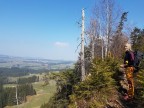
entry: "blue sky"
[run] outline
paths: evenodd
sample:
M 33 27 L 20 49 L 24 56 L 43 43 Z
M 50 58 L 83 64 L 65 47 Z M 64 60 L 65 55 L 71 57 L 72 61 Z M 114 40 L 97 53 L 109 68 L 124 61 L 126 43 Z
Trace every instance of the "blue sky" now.
M 83 7 L 87 9 L 85 10 L 86 18 L 86 27 L 88 23 L 91 15 L 91 11 L 94 5 L 96 0 L 0 0 L 0 54 L 15 56 L 26 57 L 36 57 L 50 59 L 73 60 L 77 60 L 79 49 L 76 53 L 75 51 L 80 42 L 80 36 L 81 30 L 76 21 L 80 21 L 81 15 L 81 10 Z M 129 12 L 128 16 L 128 20 L 132 23 L 139 27 L 143 28 L 144 18 L 143 12 L 143 8 L 144 0 L 117 0 L 123 10 Z

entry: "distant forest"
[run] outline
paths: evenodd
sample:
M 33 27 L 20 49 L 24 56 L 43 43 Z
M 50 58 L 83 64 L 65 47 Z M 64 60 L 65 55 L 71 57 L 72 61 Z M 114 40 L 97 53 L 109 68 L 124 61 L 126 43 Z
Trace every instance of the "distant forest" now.
M 30 73 L 40 73 L 52 71 L 58 71 L 58 69 L 53 70 L 41 69 L 37 70 L 25 68 L 11 67 L 13 68 L 0 68 L 0 76 L 6 77 L 4 76 L 8 77 L 12 76 L 10 77 L 18 77 L 28 75 Z
M 19 85 L 15 87 L 11 87 L 3 88 L 3 86 L 1 82 L 0 85 L 0 108 L 2 108 L 8 105 L 10 106 L 15 105 L 18 103 L 19 104 L 27 101 L 26 98 L 26 96 L 31 95 L 36 95 L 36 92 L 33 88 L 32 84 L 25 84 Z
M 13 68 L 0 68 L 0 75 L 5 77 L 6 76 L 16 76 L 14 77 L 21 76 L 28 75 L 29 72 L 34 72 L 35 70 L 23 68 L 11 67 Z

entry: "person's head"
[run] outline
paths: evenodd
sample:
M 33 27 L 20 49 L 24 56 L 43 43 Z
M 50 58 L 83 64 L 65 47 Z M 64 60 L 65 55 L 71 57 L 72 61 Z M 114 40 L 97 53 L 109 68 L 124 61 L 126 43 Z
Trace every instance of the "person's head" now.
M 128 51 L 133 50 L 131 48 L 131 44 L 130 43 L 126 43 L 125 46 L 125 50 Z

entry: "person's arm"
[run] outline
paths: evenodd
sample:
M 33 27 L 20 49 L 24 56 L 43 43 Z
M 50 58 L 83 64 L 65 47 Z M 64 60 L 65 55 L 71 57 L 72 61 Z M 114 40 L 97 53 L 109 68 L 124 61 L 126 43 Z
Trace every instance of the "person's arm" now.
M 128 66 L 129 56 L 130 56 L 128 51 L 126 51 L 124 59 L 124 67 L 127 67 Z

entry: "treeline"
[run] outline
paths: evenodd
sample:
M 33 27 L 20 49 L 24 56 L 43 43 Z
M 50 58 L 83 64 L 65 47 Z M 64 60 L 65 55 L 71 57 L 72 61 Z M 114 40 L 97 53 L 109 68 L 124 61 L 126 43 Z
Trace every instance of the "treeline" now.
M 21 68 L 13 67 L 11 68 L 0 68 L 0 76 L 7 77 L 11 76 L 12 77 L 18 77 L 28 75 L 32 70 L 24 68 Z
M 19 78 L 17 82 L 19 84 L 26 84 L 36 82 L 40 81 L 39 80 L 39 76 L 31 76 L 33 77 L 23 78 Z
M 36 91 L 34 90 L 32 85 L 31 84 L 27 84 L 19 85 L 15 87 L 11 87 L 3 88 L 2 83 L 0 85 L 0 108 L 2 108 L 6 106 L 10 106 L 20 104 L 27 101 L 26 98 L 26 96 L 31 95 L 36 95 Z
M 30 73 L 39 73 L 48 72 L 51 70 L 41 69 L 37 70 L 26 68 L 20 68 L 16 67 L 8 68 L 2 68 L 1 66 L 0 71 L 0 76 L 7 77 L 18 77 L 28 75 Z
M 29 83 L 38 82 L 39 80 L 39 76 L 34 76 L 36 75 L 30 77 L 24 78 L 20 78 L 18 79 L 14 78 L 16 79 L 12 79 L 8 77 L 1 77 L 3 84 L 25 84 Z

